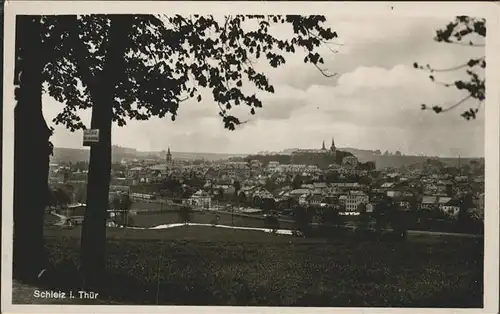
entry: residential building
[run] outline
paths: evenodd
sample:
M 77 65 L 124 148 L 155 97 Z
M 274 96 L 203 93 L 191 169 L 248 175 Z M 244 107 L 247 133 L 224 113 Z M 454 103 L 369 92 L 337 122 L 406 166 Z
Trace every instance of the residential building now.
M 307 195 L 311 194 L 311 191 L 308 189 L 294 189 L 296 190 L 289 191 L 286 196 L 288 196 L 297 199 L 303 195 Z
M 320 207 L 322 202 L 323 202 L 323 197 L 322 195 L 314 194 L 312 195 L 310 195 L 308 199 L 309 205 L 309 206 L 314 207 Z
M 345 166 L 352 168 L 355 168 L 357 166 L 358 162 L 358 158 L 357 158 L 354 156 L 345 156 L 342 161 L 342 165 Z
M 425 210 L 437 209 L 442 210 L 443 206 L 447 203 L 452 199 L 451 197 L 433 196 L 423 196 L 420 206 L 420 209 Z
M 367 204 L 369 201 L 369 196 L 363 192 L 359 191 L 350 191 L 346 199 L 346 210 L 349 211 L 356 211 L 359 205 L 362 204 Z
M 396 198 L 394 197 L 399 197 L 403 194 L 402 193 L 401 191 L 390 190 L 386 192 L 386 195 L 389 197 Z
M 202 190 L 199 190 L 191 196 L 188 200 L 188 204 L 195 207 L 199 208 L 208 209 L 211 207 L 211 199 L 210 194 Z
M 460 209 L 460 204 L 457 200 L 453 200 L 453 199 L 441 205 L 441 207 L 440 207 L 443 212 L 449 216 L 456 219 L 458 216 Z
M 347 202 L 347 197 L 346 195 L 342 195 L 338 198 L 339 204 L 339 205 L 344 206 L 346 206 Z
M 299 205 L 303 206 L 307 206 L 309 204 L 309 200 L 310 194 L 303 194 L 298 197 L 298 201 Z
M 274 197 L 272 193 L 271 193 L 267 190 L 263 188 L 255 189 L 252 196 L 253 198 L 258 197 L 262 199 L 274 199 Z

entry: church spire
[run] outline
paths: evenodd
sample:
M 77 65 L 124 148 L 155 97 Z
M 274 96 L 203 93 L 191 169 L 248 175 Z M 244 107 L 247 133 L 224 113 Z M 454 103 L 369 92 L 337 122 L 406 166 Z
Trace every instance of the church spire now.
M 336 149 L 334 139 L 332 136 L 332 140 L 330 150 L 331 153 L 336 153 Z
M 324 139 L 322 145 L 322 150 L 326 150 L 325 143 Z
M 170 149 L 170 148 L 169 146 L 167 152 L 166 157 L 166 161 L 167 163 L 171 163 L 172 161 L 172 157 Z

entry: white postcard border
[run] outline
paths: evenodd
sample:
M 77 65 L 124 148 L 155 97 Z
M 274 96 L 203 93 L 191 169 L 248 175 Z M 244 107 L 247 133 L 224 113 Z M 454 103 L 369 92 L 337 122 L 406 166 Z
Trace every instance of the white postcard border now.
M 2 312 L 23 313 L 35 312 L 44 313 L 83 313 L 87 312 L 106 313 L 121 313 L 144 312 L 157 313 L 167 311 L 171 313 L 251 313 L 303 313 L 304 311 L 318 313 L 331 313 L 331 311 L 365 313 L 385 313 L 389 312 L 408 313 L 461 313 L 498 313 L 499 291 L 499 188 L 500 170 L 499 166 L 500 138 L 499 128 L 500 114 L 499 74 L 500 64 L 498 51 L 500 51 L 499 16 L 499 6 L 491 2 L 325 2 L 251 2 L 244 5 L 240 2 L 198 2 L 128 1 L 124 2 L 106 1 L 18 1 L 5 1 L 4 54 L 3 158 L 2 199 L 3 203 L 2 224 Z M 488 65 L 486 71 L 486 95 L 485 156 L 486 171 L 485 178 L 485 250 L 484 281 L 485 285 L 484 308 L 479 310 L 463 309 L 412 309 L 390 308 L 295 308 L 281 307 L 277 308 L 255 307 L 204 307 L 136 306 L 22 305 L 12 305 L 12 269 L 13 173 L 14 90 L 12 84 L 13 80 L 15 31 L 15 15 L 20 14 L 36 15 L 47 14 L 118 13 L 150 14 L 164 11 L 168 14 L 270 14 L 319 14 L 331 16 L 368 16 L 393 14 L 411 16 L 445 16 L 450 17 L 457 15 L 481 16 L 487 18 L 487 36 L 486 53 Z

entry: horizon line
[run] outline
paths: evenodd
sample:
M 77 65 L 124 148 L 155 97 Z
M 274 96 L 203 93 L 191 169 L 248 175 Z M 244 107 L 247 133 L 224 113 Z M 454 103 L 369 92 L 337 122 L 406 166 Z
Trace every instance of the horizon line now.
M 428 155 L 423 155 L 407 154 L 401 153 L 403 154 L 397 157 L 416 157 L 439 158 L 452 158 L 457 159 L 461 158 L 470 159 L 484 159 L 484 156 L 464 156 L 458 155 L 454 156 L 444 155 L 434 155 L 436 156 Z M 171 153 L 196 154 L 203 154 L 226 155 L 244 155 L 248 156 L 252 155 L 256 155 L 260 152 L 244 153 L 238 153 L 216 152 L 207 152 L 179 151 L 175 151 L 171 149 Z M 135 148 L 127 147 L 116 145 L 112 145 L 112 147 L 115 147 L 127 149 L 132 149 L 139 153 L 160 153 L 168 149 L 145 151 L 147 150 L 140 150 Z M 58 146 L 54 146 L 54 149 L 59 148 L 65 149 L 82 150 L 90 151 L 90 147 L 84 147 L 78 148 Z M 338 150 L 347 149 L 351 149 L 369 152 L 370 151 L 375 151 L 372 149 L 368 149 L 348 147 L 339 147 Z M 284 150 L 278 152 L 275 151 L 270 153 L 280 154 Z M 393 154 L 391 155 L 385 155 L 381 154 L 378 156 L 397 156 Z M 295 148 L 288 148 L 283 150 L 294 149 Z

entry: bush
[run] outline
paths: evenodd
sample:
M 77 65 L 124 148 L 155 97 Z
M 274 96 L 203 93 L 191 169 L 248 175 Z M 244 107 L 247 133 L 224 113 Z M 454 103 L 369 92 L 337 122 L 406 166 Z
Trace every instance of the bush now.
M 280 224 L 278 219 L 276 216 L 272 216 L 270 215 L 265 217 L 265 228 L 271 229 L 273 233 L 276 233 L 279 228 L 280 228 Z
M 112 219 L 117 225 L 122 226 L 135 226 L 133 218 L 127 213 L 119 213 Z
M 306 236 L 310 236 L 312 232 L 311 224 L 313 215 L 312 214 L 311 210 L 309 208 L 301 207 L 295 207 L 293 211 L 294 215 L 293 214 L 296 229 Z
M 329 239 L 333 239 L 338 238 L 347 234 L 349 230 L 344 227 L 336 225 L 320 224 L 314 231 L 314 232 L 317 237 Z
M 192 218 L 192 210 L 190 207 L 186 206 L 181 206 L 179 210 L 179 219 L 181 223 L 187 223 L 191 222 Z

